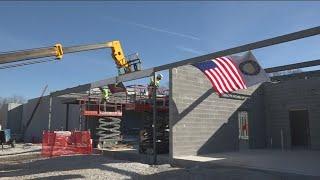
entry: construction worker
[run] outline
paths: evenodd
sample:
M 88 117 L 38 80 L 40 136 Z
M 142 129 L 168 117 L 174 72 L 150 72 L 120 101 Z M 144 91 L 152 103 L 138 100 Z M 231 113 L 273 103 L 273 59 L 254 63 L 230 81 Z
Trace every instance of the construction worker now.
M 155 88 L 159 88 L 160 84 L 161 79 L 162 81 L 163 76 L 162 74 L 158 74 L 156 77 L 155 81 L 154 83 L 154 78 L 152 77 L 150 78 L 150 82 L 148 86 L 148 94 L 149 98 L 151 98 L 153 94 L 153 88 L 155 85 Z
M 104 106 L 104 111 L 106 111 L 106 103 L 109 99 L 110 93 L 108 88 L 104 87 L 99 87 L 100 92 L 101 90 L 102 95 L 101 100 L 101 104 L 105 105 Z

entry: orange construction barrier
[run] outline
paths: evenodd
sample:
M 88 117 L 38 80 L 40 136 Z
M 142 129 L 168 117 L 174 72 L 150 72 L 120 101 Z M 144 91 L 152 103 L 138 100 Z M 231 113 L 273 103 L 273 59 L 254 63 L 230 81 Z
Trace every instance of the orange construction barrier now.
M 43 131 L 42 142 L 42 150 L 41 152 L 42 156 L 47 157 L 66 155 L 79 154 L 91 154 L 92 152 L 92 141 L 90 133 L 90 131 L 71 131 L 73 132 L 67 131 Z

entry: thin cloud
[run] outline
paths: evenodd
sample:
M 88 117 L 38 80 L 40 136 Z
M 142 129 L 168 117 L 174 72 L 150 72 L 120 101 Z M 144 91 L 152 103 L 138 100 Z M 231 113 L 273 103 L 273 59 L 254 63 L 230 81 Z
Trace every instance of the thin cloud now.
M 176 48 L 183 51 L 198 55 L 200 55 L 205 54 L 201 51 L 190 48 L 181 46 L 177 46 Z
M 154 27 L 147 25 L 134 22 L 123 20 L 118 18 L 110 17 L 105 17 L 110 20 L 115 21 L 126 24 L 131 25 L 142 28 L 153 31 L 164 33 L 180 37 L 195 40 L 199 40 L 201 39 L 197 37 L 192 35 L 188 35 L 183 33 L 181 33 L 170 31 L 163 29 Z

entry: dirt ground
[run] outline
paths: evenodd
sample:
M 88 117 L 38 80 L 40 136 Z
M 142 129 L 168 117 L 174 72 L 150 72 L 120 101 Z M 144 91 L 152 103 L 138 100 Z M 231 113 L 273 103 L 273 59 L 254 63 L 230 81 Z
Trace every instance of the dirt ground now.
M 8 158 L 0 157 L 0 179 L 82 179 L 157 179 L 161 180 L 168 179 L 181 179 L 186 180 L 190 179 L 241 180 L 286 180 L 290 179 L 297 180 L 319 179 L 320 178 L 291 174 L 286 174 L 241 168 L 221 167 L 196 167 L 187 169 L 172 167 L 169 165 L 164 165 L 152 166 L 145 164 L 120 160 L 111 159 L 101 155 L 86 155 L 68 156 L 52 158 L 43 158 L 39 156 L 39 153 L 32 153 L 34 154 L 11 156 Z
M 22 144 L 24 143 L 19 143 L 14 145 L 16 146 L 13 148 L 12 149 L 10 145 L 4 145 L 2 150 L 2 146 L 0 146 L 0 158 L 6 156 L 11 155 L 24 154 L 36 152 L 40 152 L 41 150 L 41 144 L 36 144 L 28 143 Z

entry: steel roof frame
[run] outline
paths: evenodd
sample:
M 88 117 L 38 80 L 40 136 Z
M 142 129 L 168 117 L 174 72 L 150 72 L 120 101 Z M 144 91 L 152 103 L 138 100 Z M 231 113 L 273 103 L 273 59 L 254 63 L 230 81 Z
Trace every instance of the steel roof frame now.
M 266 47 L 287 42 L 305 38 L 313 36 L 320 34 L 320 26 L 311 28 L 279 36 L 263 40 L 247 44 L 231 48 L 204 55 L 183 60 L 151 68 L 144 70 L 110 78 L 86 84 L 71 88 L 69 88 L 51 93 L 51 96 L 59 96 L 65 94 L 76 92 L 81 92 L 89 90 L 89 89 L 115 83 L 129 81 L 146 77 L 152 76 L 152 73 L 169 69 L 185 65 L 188 65 L 205 61 L 211 59 L 232 54 L 235 54 L 252 50 Z M 281 66 L 266 69 L 267 73 L 286 70 L 313 66 L 320 65 L 320 60 L 314 60 L 310 61 Z

